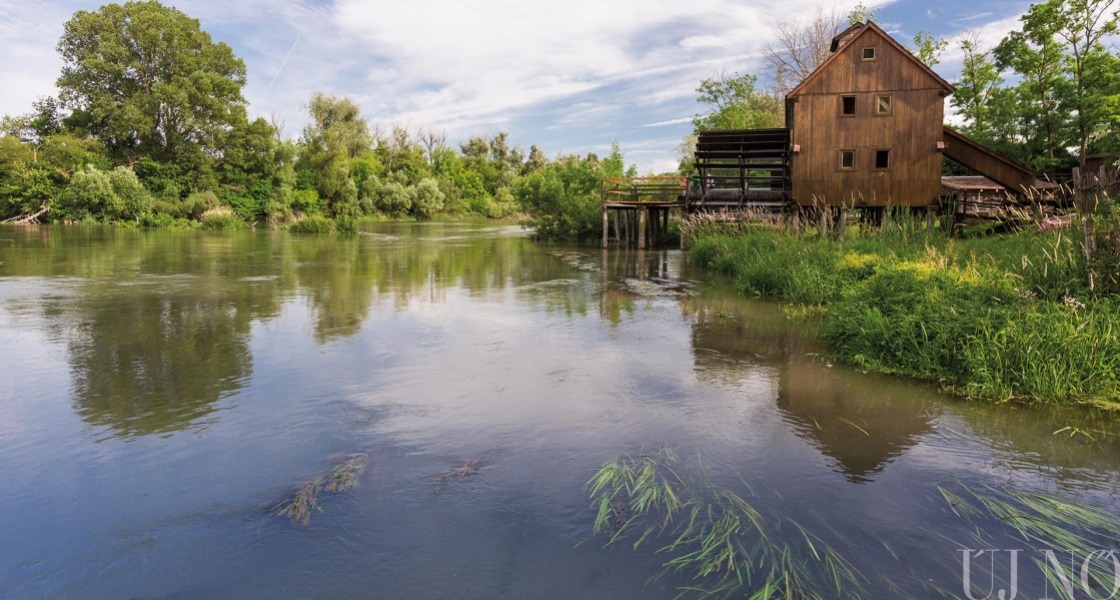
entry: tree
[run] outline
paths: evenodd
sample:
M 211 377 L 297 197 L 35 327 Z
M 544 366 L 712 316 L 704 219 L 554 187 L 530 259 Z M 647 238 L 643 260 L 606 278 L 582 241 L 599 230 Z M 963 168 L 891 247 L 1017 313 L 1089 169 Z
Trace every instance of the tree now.
M 757 77 L 749 74 L 731 74 L 722 73 L 714 77 L 703 80 L 697 90 L 699 94 L 698 102 L 708 105 L 710 112 L 705 115 L 696 114 L 693 118 L 693 125 L 697 132 L 725 129 L 743 129 L 777 127 L 782 123 L 782 103 L 776 95 L 756 90 Z
M 1117 106 L 1114 96 L 1120 94 L 1117 82 L 1120 72 L 1120 60 L 1104 46 L 1103 40 L 1117 32 L 1120 21 L 1120 0 L 1049 0 L 1041 5 L 1032 5 L 1030 12 L 1038 11 L 1041 20 L 1050 22 L 1058 39 L 1064 41 L 1067 69 L 1072 85 L 1070 99 L 1079 145 L 1079 163 L 1084 168 L 1090 145 L 1103 133 L 1101 125 L 1117 118 Z
M 966 130 L 971 134 L 982 139 L 989 137 L 987 117 L 993 92 L 1002 82 L 997 66 L 991 59 L 989 53 L 981 48 L 974 34 L 965 36 L 959 41 L 964 54 L 962 71 L 959 81 L 955 82 L 956 92 L 951 98 L 953 105 L 957 107 L 966 124 Z
M 1022 77 L 1016 88 L 1016 97 L 1010 107 L 1022 129 L 1020 142 L 1034 146 L 1033 155 L 1028 161 L 1036 168 L 1043 170 L 1055 167 L 1061 153 L 1073 141 L 1069 111 L 1064 109 L 1069 103 L 1069 83 L 1063 74 L 1063 57 L 1060 45 L 1055 38 L 1055 25 L 1043 10 L 1031 10 L 1021 18 L 1023 26 L 1021 31 L 1013 31 L 998 44 L 993 52 L 998 68 L 1009 68 Z
M 772 42 L 768 41 L 764 46 L 764 63 L 775 93 L 781 98 L 818 68 L 829 57 L 831 42 L 844 28 L 844 22 L 839 13 L 834 9 L 828 12 L 819 7 L 812 17 L 806 22 L 785 22 L 779 23 L 774 33 Z
M 360 153 L 369 151 L 372 140 L 367 123 L 361 116 L 360 106 L 349 99 L 316 92 L 306 105 L 310 120 L 303 133 L 301 152 L 295 170 L 307 173 L 307 180 L 313 185 L 321 199 L 325 200 L 332 214 L 354 216 L 359 212 L 358 184 L 350 178 L 352 160 Z
M 91 131 L 118 160 L 133 162 L 146 155 L 157 161 L 198 166 L 220 152 L 215 143 L 222 133 L 244 117 L 242 91 L 246 75 L 244 64 L 225 43 L 216 43 L 199 27 L 199 22 L 176 9 L 150 1 L 107 4 L 96 11 L 78 11 L 66 24 L 57 48 L 64 64 L 58 83 L 62 105 L 75 111 L 70 121 Z
M 935 38 L 932 33 L 926 30 L 921 30 L 915 35 L 914 42 L 913 54 L 926 65 L 931 67 L 939 63 L 939 57 L 949 45 L 948 41 L 942 38 Z

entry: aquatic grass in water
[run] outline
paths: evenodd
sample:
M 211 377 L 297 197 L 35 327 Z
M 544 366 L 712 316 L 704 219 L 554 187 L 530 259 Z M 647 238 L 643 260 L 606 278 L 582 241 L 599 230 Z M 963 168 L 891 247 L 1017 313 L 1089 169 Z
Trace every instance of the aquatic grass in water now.
M 322 510 L 319 506 L 319 497 L 321 492 L 336 493 L 346 491 L 354 486 L 366 469 L 368 458 L 367 454 L 356 454 L 332 468 L 324 474 L 299 486 L 293 495 L 273 505 L 278 516 L 286 517 L 294 524 L 309 525 L 312 512 Z
M 592 534 L 609 536 L 605 545 L 612 546 L 635 533 L 634 549 L 652 541 L 662 544 L 657 552 L 665 555 L 665 571 L 690 574 L 695 582 L 679 589 L 682 594 L 704 598 L 748 595 L 756 599 L 781 598 L 813 599 L 859 597 L 861 576 L 837 551 L 800 524 L 780 516 L 766 518 L 745 499 L 731 491 L 705 483 L 690 485 L 673 469 L 677 457 L 665 447 L 652 454 L 618 459 L 605 463 L 585 485 L 596 511 Z
M 1077 599 L 1087 586 L 1098 597 L 1107 597 L 1116 581 L 1112 560 L 1093 561 L 1087 559 L 1100 552 L 1115 552 L 1120 543 L 1120 517 L 1099 507 L 1046 493 L 983 487 L 955 492 L 939 486 L 938 490 L 952 512 L 971 526 L 969 545 L 976 548 L 993 548 L 990 536 L 981 532 L 992 530 L 992 525 L 1012 534 L 1039 551 L 1051 550 L 1059 557 L 1072 555 L 1079 558 L 1076 574 L 1052 563 L 1042 553 L 1034 553 L 1033 560 L 1059 598 L 1069 600 Z
M 467 459 L 457 467 L 449 471 L 437 475 L 432 479 L 437 483 L 443 483 L 452 480 L 460 480 L 470 476 L 476 475 L 478 472 L 479 461 L 476 459 Z

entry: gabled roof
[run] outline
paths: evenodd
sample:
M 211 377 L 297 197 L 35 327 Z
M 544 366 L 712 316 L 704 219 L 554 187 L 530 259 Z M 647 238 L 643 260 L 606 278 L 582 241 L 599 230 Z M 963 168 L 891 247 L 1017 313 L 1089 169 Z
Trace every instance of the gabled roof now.
M 854 24 L 834 38 L 832 42 L 833 53 L 815 70 L 804 80 L 789 92 L 785 97 L 789 98 L 798 95 L 804 87 L 820 73 L 829 67 L 841 54 L 846 46 L 840 47 L 840 40 L 850 35 L 850 39 L 854 40 L 870 29 L 892 46 L 916 64 L 932 78 L 948 93 L 953 93 L 955 88 L 935 72 L 927 65 L 916 57 L 907 49 L 895 40 L 873 22 L 868 22 L 861 24 Z

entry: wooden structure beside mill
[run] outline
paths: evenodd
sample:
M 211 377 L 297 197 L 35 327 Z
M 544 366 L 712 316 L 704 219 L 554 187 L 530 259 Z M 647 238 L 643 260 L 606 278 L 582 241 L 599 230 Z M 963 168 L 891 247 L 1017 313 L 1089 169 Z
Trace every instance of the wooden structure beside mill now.
M 702 132 L 698 137 L 694 162 L 696 174 L 678 181 L 676 198 L 669 198 L 664 177 L 603 181 L 603 246 L 608 247 L 612 237 L 619 245 L 646 248 L 657 237 L 653 223 L 662 228 L 672 210 L 688 213 L 735 210 L 836 211 L 845 208 L 873 213 L 891 205 L 936 213 L 944 205 L 954 206 L 955 185 L 942 186 L 942 164 L 944 157 L 960 163 L 1009 195 L 1029 194 L 1035 187 L 1050 187 L 1030 171 L 944 125 L 945 101 L 955 88 L 872 22 L 853 25 L 832 40 L 830 57 L 785 96 L 786 124 L 785 128 Z M 640 234 L 627 236 L 620 222 L 636 227 Z

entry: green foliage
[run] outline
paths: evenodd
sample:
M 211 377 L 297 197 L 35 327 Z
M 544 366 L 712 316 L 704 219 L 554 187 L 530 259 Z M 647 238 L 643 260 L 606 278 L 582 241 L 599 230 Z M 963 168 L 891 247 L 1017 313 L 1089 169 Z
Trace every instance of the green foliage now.
M 693 124 L 696 131 L 700 132 L 712 130 L 782 127 L 783 111 L 781 99 L 775 95 L 762 91 L 756 90 L 757 77 L 749 74 L 731 74 L 722 73 L 714 77 L 703 80 L 697 89 L 699 102 L 708 106 L 709 114 L 693 116 Z
M 90 218 L 100 221 L 127 220 L 135 221 L 151 210 L 153 202 L 149 193 L 140 183 L 136 176 L 131 170 L 121 167 L 107 173 L 91 166 L 74 174 L 69 185 L 60 196 L 56 207 L 61 218 L 69 220 L 79 220 Z
M 416 185 L 409 189 L 409 193 L 411 200 L 412 209 L 415 214 L 423 218 L 429 218 L 434 214 L 442 209 L 444 204 L 445 195 L 440 189 L 438 183 L 435 179 L 427 178 L 422 180 Z
M 375 209 L 389 216 L 398 217 L 406 215 L 412 207 L 413 197 L 405 185 L 395 181 L 382 182 L 377 177 L 371 177 L 365 183 L 363 189 L 364 196 Z
M 598 161 L 592 154 L 586 158 L 574 157 L 564 157 L 518 180 L 513 189 L 513 195 L 517 201 L 531 216 L 530 224 L 535 230 L 538 237 L 545 239 L 590 240 L 596 238 L 600 221 L 599 190 L 602 173 Z
M 340 215 L 335 221 L 335 229 L 338 234 L 345 236 L 353 236 L 358 234 L 358 229 L 357 220 L 353 217 L 348 215 Z
M 926 30 L 921 30 L 914 36 L 914 45 L 913 52 L 916 57 L 928 66 L 932 67 L 940 62 L 939 57 L 947 48 L 949 43 L 946 39 L 934 37 L 932 33 Z
M 200 227 L 206 230 L 239 230 L 247 228 L 247 224 L 234 213 L 226 212 L 216 212 L 203 216 Z
M 245 66 L 225 43 L 215 43 L 200 27 L 198 22 L 176 9 L 152 1 L 108 4 L 95 11 L 79 11 L 67 22 L 57 48 L 64 64 L 58 83 L 63 105 L 74 110 L 70 121 L 93 133 L 109 150 L 114 158 L 125 160 L 148 156 L 154 160 L 182 165 L 188 170 L 207 170 L 222 132 L 244 117 L 244 100 L 240 92 L 245 82 Z

